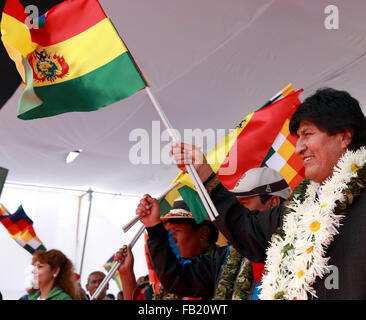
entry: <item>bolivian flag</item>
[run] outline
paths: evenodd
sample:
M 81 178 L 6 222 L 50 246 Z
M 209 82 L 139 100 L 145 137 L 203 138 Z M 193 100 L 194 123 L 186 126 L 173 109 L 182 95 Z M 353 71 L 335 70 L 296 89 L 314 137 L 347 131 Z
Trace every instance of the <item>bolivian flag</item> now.
M 258 110 L 247 115 L 234 130 L 233 130 L 221 141 L 215 147 L 206 157 L 208 162 L 224 186 L 228 189 L 233 189 L 238 181 L 247 170 L 264 166 L 273 168 L 281 174 L 292 189 L 304 178 L 304 169 L 302 159 L 295 152 L 297 138 L 289 134 L 289 121 L 292 115 L 300 104 L 299 95 L 303 90 L 294 91 L 291 85 L 282 90 L 284 98 L 275 102 L 268 102 Z M 165 206 L 173 203 L 177 197 L 182 196 L 192 212 L 197 223 L 204 220 L 208 215 L 203 208 L 203 212 L 198 208 L 203 206 L 197 194 L 194 190 L 194 185 L 189 175 L 181 171 L 170 185 L 180 180 L 181 184 L 164 198 Z
M 23 80 L 24 90 L 19 102 L 18 117 L 24 120 L 51 116 L 72 111 L 93 111 L 125 98 L 146 87 L 146 83 L 131 55 L 97 0 L 69 0 L 56 5 L 45 14 L 36 20 L 31 20 L 25 12 L 24 8 L 18 0 L 8 0 L 4 9 L 1 22 L 2 40 L 9 55 L 14 61 Z

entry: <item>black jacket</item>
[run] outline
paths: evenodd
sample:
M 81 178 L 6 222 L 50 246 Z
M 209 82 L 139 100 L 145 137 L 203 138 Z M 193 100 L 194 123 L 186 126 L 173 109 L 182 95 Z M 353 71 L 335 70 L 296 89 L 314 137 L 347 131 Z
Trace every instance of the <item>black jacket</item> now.
M 167 292 L 176 294 L 181 296 L 192 297 L 212 298 L 214 295 L 217 283 L 216 283 L 219 278 L 221 267 L 225 261 L 228 251 L 228 247 L 216 247 L 208 254 L 202 254 L 194 258 L 188 263 L 180 263 L 169 244 L 169 235 L 162 223 L 147 229 L 149 237 L 147 244 L 152 265 L 155 272 L 164 288 Z
M 327 266 L 332 266 L 329 274 L 325 274 L 322 280 L 317 277 L 314 288 L 319 299 L 366 299 L 366 193 L 364 189 L 361 194 L 346 211 L 344 217 L 341 221 L 342 226 L 338 229 L 339 234 L 335 236 L 333 241 L 326 251 L 326 257 L 331 257 Z M 219 217 L 214 223 L 229 241 L 242 255 L 255 262 L 264 262 L 266 255 L 265 251 L 273 234 L 281 223 L 284 207 L 279 206 L 267 211 L 250 211 L 239 203 L 236 198 L 220 183 L 210 195 L 219 213 Z

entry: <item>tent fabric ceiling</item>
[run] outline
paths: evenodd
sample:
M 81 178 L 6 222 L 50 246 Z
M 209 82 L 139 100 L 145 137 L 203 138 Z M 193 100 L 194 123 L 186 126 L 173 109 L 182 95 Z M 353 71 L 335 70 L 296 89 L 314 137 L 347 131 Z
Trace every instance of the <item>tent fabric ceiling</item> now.
M 128 0 L 100 0 L 101 4 L 123 38 L 172 124 L 182 134 L 185 129 L 229 129 L 235 127 L 245 115 L 253 111 L 291 81 L 295 89 L 304 88 L 301 99 L 314 92 L 317 88 L 326 86 L 348 91 L 358 99 L 365 112 L 366 98 L 363 77 L 366 72 L 366 26 L 363 15 L 366 11 L 366 3 L 362 0 L 342 1 L 314 0 L 308 1 L 276 0 L 187 0 L 183 1 L 173 0 L 138 1 Z M 179 171 L 174 165 L 152 163 L 152 153 L 163 149 L 169 142 L 161 140 L 160 145 L 152 144 L 152 121 L 160 120 L 146 93 L 141 91 L 131 97 L 95 112 L 85 113 L 70 113 L 48 118 L 26 121 L 16 119 L 17 104 L 22 89 L 18 88 L 0 111 L 0 166 L 10 169 L 7 182 L 73 187 L 91 186 L 95 189 L 126 194 L 157 194 L 163 191 Z M 136 141 L 130 141 L 130 133 L 137 128 L 145 129 L 150 135 L 150 163 L 137 165 L 131 163 L 129 154 Z M 339 8 L 339 30 L 327 30 L 323 24 L 327 16 L 323 10 L 331 4 Z M 84 150 L 74 163 L 66 165 L 65 160 L 67 153 L 76 149 Z M 6 82 L 12 75 L 7 70 L 1 81 Z M 11 69 L 11 60 L 3 60 Z M 1 98 L 6 95 L 1 86 Z

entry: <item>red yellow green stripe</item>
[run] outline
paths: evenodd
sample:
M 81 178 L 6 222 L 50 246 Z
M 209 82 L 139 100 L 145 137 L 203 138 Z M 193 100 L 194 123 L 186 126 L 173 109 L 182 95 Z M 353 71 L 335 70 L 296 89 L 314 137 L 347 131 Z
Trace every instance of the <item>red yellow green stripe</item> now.
M 34 88 L 35 93 L 44 103 L 35 108 L 26 101 L 20 104 L 18 112 L 19 119 L 27 120 L 36 118 L 47 117 L 66 112 L 76 111 L 78 112 L 98 110 L 118 100 L 129 96 L 135 93 L 137 88 L 141 89 L 147 86 L 141 77 L 136 77 L 137 69 L 129 53 L 126 52 L 100 68 L 88 73 L 82 77 L 52 85 Z M 85 86 L 87 86 L 88 94 L 81 95 L 80 92 L 85 92 Z M 67 96 L 64 95 L 67 91 Z
M 43 47 L 37 44 L 36 51 L 32 56 L 27 57 L 35 73 L 34 78 L 35 78 L 34 85 L 36 87 L 56 84 L 62 82 L 71 80 L 82 76 L 107 64 L 127 51 L 125 46 L 115 30 L 109 19 L 105 18 L 94 26 L 83 32 L 69 39 L 51 46 Z M 58 57 L 67 63 L 68 71 L 64 76 L 49 80 L 46 79 L 38 72 L 37 65 L 42 67 L 42 62 L 35 56 L 45 50 L 50 57 Z M 38 78 L 45 79 L 42 81 L 36 80 Z M 96 44 L 102 40 L 102 45 Z M 47 61 L 44 63 L 47 68 L 48 63 Z
M 45 14 L 45 23 L 38 29 L 28 29 L 24 22 L 26 18 L 21 13 L 23 9 L 18 0 L 8 0 L 1 22 L 2 39 L 10 57 L 14 60 L 26 86 L 19 103 L 18 112 L 18 117 L 22 119 L 31 119 L 51 116 L 66 112 L 96 110 L 129 96 L 147 86 L 146 82 L 112 23 L 106 16 L 97 0 L 80 0 L 66 1 L 54 7 Z

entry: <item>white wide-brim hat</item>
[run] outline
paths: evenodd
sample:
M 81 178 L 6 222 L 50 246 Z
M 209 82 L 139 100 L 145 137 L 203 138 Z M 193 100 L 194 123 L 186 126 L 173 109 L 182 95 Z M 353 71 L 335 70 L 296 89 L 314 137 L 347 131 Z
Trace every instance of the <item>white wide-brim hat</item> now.
M 287 183 L 284 179 L 282 175 L 275 170 L 267 167 L 260 168 L 254 168 L 247 171 L 239 180 L 234 188 L 229 191 L 237 197 L 246 197 L 260 195 L 275 195 L 285 199 L 289 197 L 291 190 Z

